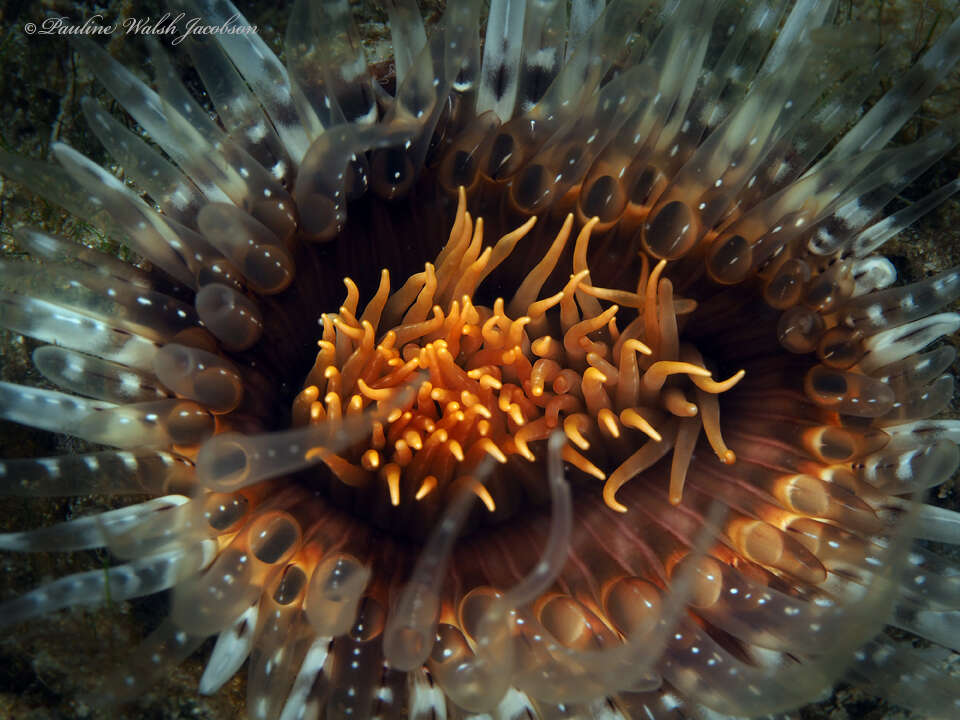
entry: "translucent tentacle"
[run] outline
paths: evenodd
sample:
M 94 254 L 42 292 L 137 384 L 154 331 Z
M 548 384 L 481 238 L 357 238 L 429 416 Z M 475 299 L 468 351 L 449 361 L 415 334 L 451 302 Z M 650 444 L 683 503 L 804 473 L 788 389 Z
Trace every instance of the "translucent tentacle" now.
M 886 241 L 913 224 L 927 213 L 940 205 L 948 198 L 960 191 L 960 178 L 946 184 L 907 207 L 892 214 L 862 230 L 852 241 L 851 246 L 853 254 L 857 257 L 862 258 L 879 249 Z
M 267 587 L 261 610 L 261 622 L 256 643 L 250 658 L 247 689 L 248 713 L 257 720 L 272 720 L 277 717 L 290 690 L 304 653 L 310 644 L 308 626 L 301 612 L 303 599 L 307 586 L 307 575 L 299 564 L 291 564 L 286 567 L 272 586 Z M 291 643 L 291 636 L 301 638 Z
M 960 18 L 950 26 L 919 62 L 903 75 L 896 84 L 844 137 L 822 162 L 838 158 L 848 157 L 854 153 L 880 147 L 886 144 L 889 140 L 927 97 L 960 58 Z
M 155 355 L 153 365 L 159 379 L 172 390 L 182 396 L 199 402 L 215 413 L 226 413 L 236 409 L 243 397 L 243 381 L 232 363 L 218 356 L 203 350 L 174 343 L 170 343 L 162 347 Z
M 176 546 L 139 560 L 101 570 L 94 570 L 64 577 L 0 604 L 0 625 L 15 624 L 40 615 L 74 605 L 94 605 L 108 601 L 115 602 L 156 593 L 171 588 L 207 566 L 216 555 L 216 543 L 211 539 L 197 544 Z
M 215 420 L 207 410 L 193 401 L 170 398 L 163 400 L 96 409 L 77 421 L 75 425 L 63 431 L 90 441 L 125 449 L 146 448 L 165 448 L 198 446 L 215 433 Z
M 518 68 L 522 47 L 526 1 L 497 0 L 491 6 L 486 29 L 480 87 L 475 111 L 479 114 L 488 110 L 493 110 L 502 121 L 512 118 L 518 85 Z
M 186 504 L 189 499 L 180 495 L 169 495 L 127 507 L 34 530 L 0 534 L 0 549 L 25 552 L 50 551 L 71 551 L 108 546 L 111 536 L 131 531 L 155 513 L 163 513 Z
M 568 29 L 566 57 L 569 61 L 570 56 L 577 50 L 583 37 L 589 30 L 603 12 L 605 2 L 598 0 L 574 0 L 571 4 L 571 10 L 569 18 Z
M 197 314 L 204 324 L 228 350 L 245 350 L 256 344 L 263 331 L 263 320 L 259 309 L 255 302 L 229 285 L 218 283 L 211 283 L 201 288 L 195 299 Z
M 759 74 L 766 74 L 774 72 L 786 63 L 793 60 L 793 54 L 801 42 L 807 37 L 810 32 L 833 17 L 836 1 L 820 2 L 816 0 L 801 0 L 795 4 L 778 35 L 775 43 L 768 53 Z
M 562 66 L 566 25 L 566 3 L 555 0 L 536 0 L 527 3 L 522 46 L 522 54 L 518 75 L 515 109 L 517 114 L 529 112 L 543 96 Z
M 652 689 L 659 686 L 660 678 L 656 666 L 686 612 L 686 606 L 696 592 L 699 563 L 708 544 L 715 535 L 723 510 L 721 504 L 714 504 L 683 565 L 679 565 L 670 582 L 669 597 L 664 600 L 653 586 L 640 579 L 640 587 L 628 580 L 622 589 L 627 592 L 614 596 L 613 589 L 607 599 L 607 608 L 616 627 L 626 638 L 622 644 L 601 650 L 581 650 L 561 645 L 532 618 L 526 618 L 524 639 L 539 660 L 518 678 L 516 685 L 530 695 L 552 703 L 584 702 L 623 689 Z
M 205 637 L 227 627 L 260 596 L 263 587 L 280 573 L 294 553 L 299 549 L 302 539 L 299 525 L 289 514 L 278 511 L 265 511 L 250 521 L 219 554 L 204 574 L 190 579 L 177 586 L 171 618 L 178 628 L 189 634 Z
M 287 187 L 291 185 L 294 166 L 278 134 L 251 90 L 219 44 L 212 38 L 200 39 L 193 37 L 187 47 L 207 91 L 228 134 L 266 169 L 277 180 Z
M 62 168 L 0 152 L 0 167 L 5 175 L 18 181 L 50 201 L 103 229 L 107 234 L 126 239 L 135 251 L 149 259 L 177 280 L 191 287 L 195 283 L 187 261 L 188 255 L 185 247 L 158 214 L 118 180 L 65 145 L 57 144 L 59 157 L 68 167 Z
M 216 693 L 223 685 L 233 677 L 247 659 L 252 649 L 259 618 L 260 602 L 259 597 L 251 606 L 244 610 L 230 626 L 220 632 L 213 650 L 206 664 L 197 689 L 201 694 L 208 695 Z
M 933 658 L 928 658 L 931 654 L 905 647 L 881 635 L 857 651 L 850 676 L 859 682 L 865 683 L 892 701 L 918 710 L 933 718 L 950 718 L 960 712 L 960 691 L 956 678 L 949 677 L 942 669 L 936 666 L 936 657 L 942 660 L 942 653 L 933 653 Z
M 88 417 L 91 413 L 108 410 L 117 407 L 111 403 L 90 400 L 62 393 L 9 383 L 0 383 L 0 417 L 29 426 L 53 432 L 71 432 L 79 422 Z
M 911 504 L 904 502 L 893 502 L 893 499 L 888 499 L 886 503 L 895 507 L 899 510 L 911 511 L 915 509 L 918 516 L 918 522 L 913 532 L 917 538 L 956 545 L 960 545 L 960 513 L 941 507 L 919 503 Z
M 82 272 L 51 264 L 41 266 L 18 262 L 0 261 L 0 279 L 7 290 L 17 292 L 35 299 L 51 303 L 156 342 L 166 342 L 176 334 L 195 325 L 198 317 L 191 306 L 163 293 L 145 290 L 99 274 Z
M 191 655 L 203 642 L 205 635 L 190 635 L 179 628 L 171 620 L 166 620 L 152 633 L 143 642 L 119 668 L 106 678 L 103 687 L 87 702 L 95 706 L 111 706 L 139 697 L 151 685 L 155 684 L 159 676 Z
M 890 624 L 913 633 L 951 649 L 956 650 L 960 645 L 960 611 L 927 610 L 913 607 L 911 603 L 901 603 L 895 609 Z
M 866 340 L 864 344 L 866 351 L 860 365 L 865 371 L 870 372 L 878 368 L 901 360 L 914 354 L 942 336 L 951 334 L 960 329 L 960 315 L 953 313 L 940 313 L 882 331 Z
M 327 682 L 324 676 L 324 668 L 328 660 L 332 638 L 326 636 L 313 639 L 304 656 L 280 715 L 280 720 L 302 720 L 306 718 L 319 718 L 326 697 Z
M 285 45 L 288 67 L 296 98 L 309 104 L 306 114 L 314 113 L 325 128 L 345 122 L 367 125 L 378 119 L 373 82 L 367 69 L 367 62 L 353 21 L 349 3 L 342 1 L 336 2 L 316 3 L 296 2 L 287 30 Z
M 485 463 L 486 471 L 480 466 L 472 478 L 465 478 L 466 483 L 456 499 L 446 507 L 419 557 L 410 579 L 401 593 L 396 607 L 391 614 L 384 632 L 383 648 L 386 661 L 394 668 L 408 672 L 423 665 L 432 648 L 439 608 L 441 586 L 453 547 L 476 497 L 471 483 L 481 481 L 491 468 L 491 463 Z
M 382 421 L 396 409 L 405 407 L 414 400 L 418 376 L 395 390 L 389 399 L 377 402 L 379 406 L 363 414 L 332 420 L 281 432 L 245 436 L 238 433 L 222 433 L 213 437 L 201 448 L 197 458 L 198 481 L 210 489 L 231 491 L 324 461 L 324 457 L 351 445 L 369 434 L 374 422 Z
M 132 403 L 163 399 L 169 396 L 156 377 L 149 373 L 52 345 L 36 348 L 32 355 L 33 364 L 50 382 L 72 392 L 112 403 Z
M 397 86 L 402 86 L 411 68 L 419 54 L 426 45 L 427 40 L 422 17 L 415 0 L 388 0 L 387 7 L 397 78 Z
M 180 223 L 189 226 L 195 225 L 196 216 L 206 199 L 190 179 L 102 108 L 99 103 L 89 98 L 83 98 L 82 107 L 88 123 L 104 146 L 124 169 L 125 174 L 134 179 L 165 212 Z
M 297 164 L 302 160 L 311 142 L 322 130 L 318 118 L 304 112 L 305 108 L 294 102 L 290 81 L 286 71 L 276 56 L 256 32 L 239 33 L 219 33 L 215 35 L 217 41 L 245 79 L 270 119 L 291 159 Z M 221 25 L 228 22 L 233 18 L 239 18 L 241 24 L 248 25 L 242 14 L 229 0 L 185 0 L 189 6 L 212 25 Z
M 198 226 L 208 240 L 213 245 L 237 266 L 251 288 L 262 295 L 272 295 L 283 291 L 291 284 L 294 274 L 294 264 L 289 252 L 282 246 L 279 238 L 268 228 L 232 204 L 222 203 L 209 203 L 200 210 L 197 219 Z
M 133 452 L 118 452 L 110 451 L 81 455 L 68 455 L 57 457 L 18 459 L 0 461 L 0 495 L 15 496 L 46 497 L 95 494 L 163 494 L 169 486 L 177 484 L 192 475 L 192 466 L 187 461 L 165 452 L 138 450 Z
M 540 561 L 527 576 L 501 596 L 495 598 L 484 613 L 475 632 L 476 654 L 457 667 L 453 675 L 444 672 L 444 689 L 457 705 L 470 710 L 483 711 L 493 707 L 502 700 L 514 678 L 511 677 L 514 660 L 513 642 L 510 633 L 514 609 L 529 602 L 547 588 L 559 572 L 565 562 L 572 530 L 572 512 L 570 492 L 563 474 L 559 450 L 566 443 L 562 433 L 556 432 L 549 439 L 548 464 L 552 509 L 549 535 Z M 441 669 L 436 663 L 430 663 L 436 672 Z
M 67 264 L 100 274 L 119 279 L 143 289 L 150 290 L 154 288 L 155 282 L 147 273 L 109 254 L 76 243 L 58 236 L 45 233 L 29 227 L 19 227 L 13 233 L 20 245 L 36 258 L 43 258 L 58 263 Z
M 0 326 L 46 342 L 55 343 L 123 365 L 149 371 L 152 366 L 152 359 L 157 350 L 155 342 L 120 328 L 110 321 L 102 321 L 52 303 L 0 290 Z

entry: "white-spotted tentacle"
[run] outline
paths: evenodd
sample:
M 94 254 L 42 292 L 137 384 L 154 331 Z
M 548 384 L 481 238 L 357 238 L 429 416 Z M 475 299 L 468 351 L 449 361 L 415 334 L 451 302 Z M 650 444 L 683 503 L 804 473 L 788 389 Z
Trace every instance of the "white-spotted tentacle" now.
M 183 459 L 163 451 L 138 450 L 131 452 L 107 451 L 89 454 L 5 460 L 0 463 L 0 495 L 13 496 L 51 497 L 96 494 L 125 495 L 147 493 L 161 496 L 170 485 L 189 479 L 193 471 L 192 465 Z
M 521 60 L 519 65 L 514 115 L 525 114 L 539 102 L 562 66 L 563 59 L 566 25 L 566 3 L 555 0 L 539 0 L 527 3 L 525 18 Z
M 897 643 L 882 635 L 867 643 L 855 655 L 855 661 L 847 675 L 854 681 L 865 684 L 894 703 L 915 708 L 930 717 L 946 720 L 960 712 L 960 704 L 954 683 L 944 675 L 944 671 L 940 666 L 946 659 L 945 653 L 935 648 L 926 651 L 902 647 L 902 643 Z
M 247 659 L 252 649 L 258 622 L 260 607 L 260 600 L 258 597 L 230 626 L 220 632 L 213 650 L 207 661 L 197 689 L 201 694 L 208 695 L 216 693 L 223 685 L 233 677 Z
M 960 18 L 953 23 L 924 55 L 884 96 L 843 138 L 821 162 L 847 157 L 872 149 L 883 147 L 949 72 L 960 56 Z
M 114 237 L 126 238 L 133 249 L 153 262 L 178 281 L 192 287 L 194 282 L 189 266 L 189 256 L 180 240 L 161 216 L 114 177 L 63 144 L 57 144 L 60 159 L 69 166 L 62 168 L 0 152 L 0 167 L 5 175 L 14 179 L 77 216 L 86 219 Z
M 145 290 L 155 289 L 156 280 L 142 270 L 126 263 L 111 255 L 92 248 L 80 245 L 67 239 L 31 228 L 22 225 L 13 232 L 19 245 L 35 257 L 79 268 L 124 281 Z
M 176 586 L 187 578 L 201 571 L 211 563 L 216 555 L 217 548 L 214 540 L 204 540 L 199 543 L 178 545 L 134 561 L 100 570 L 92 570 L 64 577 L 0 604 L 0 625 L 14 624 L 67 607 L 115 602 L 157 593 Z
M 439 680 L 447 695 L 460 707 L 479 712 L 491 709 L 501 702 L 510 686 L 516 680 L 513 676 L 515 659 L 512 636 L 513 614 L 517 608 L 530 602 L 551 584 L 565 563 L 572 531 L 572 512 L 570 491 L 563 473 L 560 451 L 565 442 L 564 436 L 557 432 L 550 436 L 548 454 L 551 507 L 550 531 L 540 561 L 521 581 L 491 602 L 479 621 L 478 626 L 472 633 L 476 648 L 472 656 L 457 667 L 454 675 L 443 664 L 443 659 L 431 661 L 428 665 Z
M 298 165 L 305 155 L 310 144 L 322 131 L 322 125 L 317 117 L 295 102 L 289 78 L 285 69 L 276 56 L 256 32 L 218 33 L 215 38 L 248 84 L 275 128 L 291 160 Z M 229 0 L 183 0 L 184 4 L 212 25 L 222 25 L 237 17 L 241 24 L 249 26 L 245 18 Z
M 310 645 L 312 636 L 302 610 L 308 577 L 302 565 L 292 562 L 277 577 L 274 582 L 267 586 L 261 602 L 260 616 L 256 639 L 250 656 L 247 684 L 247 705 L 249 717 L 259 720 L 272 720 L 277 717 L 293 685 L 302 661 Z
M 25 552 L 80 550 L 108 546 L 113 535 L 134 530 L 153 514 L 164 513 L 183 506 L 190 501 L 182 495 L 169 495 L 126 507 L 33 530 L 0 534 L 0 548 Z
M 520 56 L 523 49 L 523 35 L 526 4 L 525 0 L 498 0 L 492 4 L 486 27 L 480 85 L 476 108 L 477 115 L 491 109 L 504 122 L 512 117 L 517 97 Z
M 88 123 L 102 144 L 111 154 L 115 161 L 123 167 L 126 175 L 131 178 L 148 193 L 164 213 L 181 224 L 189 226 L 195 225 L 196 215 L 207 200 L 190 179 L 135 134 L 128 130 L 98 103 L 90 98 L 84 98 L 81 104 Z
M 152 373 L 76 352 L 60 346 L 44 345 L 33 351 L 31 358 L 35 367 L 48 381 L 68 391 L 96 399 L 118 404 L 153 401 L 170 397 L 170 393 Z
M 288 69 L 296 99 L 307 102 L 325 128 L 346 122 L 367 125 L 374 123 L 378 117 L 374 85 L 353 19 L 349 3 L 341 0 L 337 2 L 315 3 L 297 2 L 288 25 L 285 43 Z M 318 64 L 325 69 L 318 75 L 316 68 Z
M 91 400 L 58 392 L 9 383 L 0 383 L 0 417 L 35 428 L 55 432 L 69 432 L 75 428 L 76 424 L 94 413 L 108 410 L 118 407 L 112 403 Z
M 624 638 L 623 642 L 601 650 L 579 649 L 562 644 L 532 616 L 524 617 L 523 639 L 538 660 L 518 676 L 516 686 L 530 696 L 559 704 L 584 702 L 624 690 L 654 690 L 661 685 L 661 661 L 686 613 L 687 606 L 696 590 L 700 563 L 708 546 L 714 539 L 724 512 L 723 505 L 715 503 L 686 560 L 672 576 L 668 593 L 664 594 L 643 579 L 627 578 L 625 600 L 619 603 L 612 597 L 607 598 L 607 613 Z
M 389 23 L 394 54 L 398 87 L 403 85 L 408 73 L 422 50 L 426 45 L 427 39 L 422 17 L 415 0 L 390 0 L 386 3 L 389 17 Z
M 400 593 L 396 606 L 391 613 L 384 631 L 383 649 L 386 660 L 391 667 L 407 672 L 423 665 L 432 650 L 440 604 L 441 584 L 447 572 L 451 552 L 477 496 L 474 492 L 474 483 L 482 483 L 492 468 L 492 459 L 480 465 L 469 477 L 463 477 L 464 485 L 455 499 L 447 506 L 426 543 L 408 582 Z
M 97 273 L 78 271 L 56 264 L 39 265 L 7 260 L 0 262 L 0 281 L 6 289 L 34 299 L 57 305 L 157 343 L 169 341 L 178 333 L 196 325 L 198 317 L 191 306 L 164 293 L 143 289 Z
M 286 187 L 291 187 L 295 167 L 283 143 L 258 100 L 237 69 L 214 38 L 202 38 L 194 36 L 186 45 L 195 66 L 201 77 L 219 118 L 230 137 L 265 168 L 271 176 Z
M 730 654 L 692 622 L 687 622 L 671 643 L 665 664 L 665 676 L 674 686 L 715 710 L 732 714 L 746 712 L 752 715 L 781 711 L 796 706 L 799 696 L 809 697 L 829 689 L 833 677 L 849 665 L 853 653 L 874 635 L 873 623 L 865 621 L 860 623 L 851 622 L 838 630 L 827 651 L 808 658 L 799 664 L 789 659 L 766 668 L 747 665 Z M 901 518 L 902 525 L 894 539 L 889 545 L 880 570 L 874 574 L 858 601 L 851 606 L 837 607 L 838 612 L 853 612 L 861 618 L 884 616 L 895 601 L 899 586 L 899 573 L 905 564 L 910 544 L 910 529 L 918 521 L 915 513 Z M 714 672 L 720 676 L 738 678 L 736 683 L 709 681 Z M 684 672 L 684 667 L 696 667 L 699 671 L 692 673 Z
M 960 178 L 939 188 L 911 205 L 896 212 L 862 230 L 852 241 L 851 248 L 854 255 L 859 258 L 864 258 L 882 247 L 888 240 L 916 222 L 926 214 L 960 191 Z

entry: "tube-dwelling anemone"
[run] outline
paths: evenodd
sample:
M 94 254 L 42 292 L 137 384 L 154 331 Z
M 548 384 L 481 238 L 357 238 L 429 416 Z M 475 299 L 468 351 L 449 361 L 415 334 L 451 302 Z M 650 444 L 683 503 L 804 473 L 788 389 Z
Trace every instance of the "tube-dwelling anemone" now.
M 56 165 L 2 153 L 1 172 L 125 242 L 142 261 L 135 265 L 34 229 L 17 230 L 19 247 L 42 262 L 6 259 L 0 265 L 0 326 L 40 340 L 33 365 L 57 390 L 0 383 L 0 418 L 107 446 L 98 452 L 0 463 L 0 492 L 12 496 L 149 495 L 145 501 L 49 527 L 0 535 L 0 549 L 18 551 L 108 550 L 114 560 L 103 569 L 60 578 L 0 605 L 0 623 L 13 625 L 65 607 L 173 591 L 170 615 L 94 694 L 105 705 L 131 700 L 216 634 L 200 692 L 215 693 L 246 663 L 249 718 L 738 717 L 781 713 L 821 697 L 840 677 L 851 677 L 933 717 L 958 713 L 958 687 L 920 654 L 880 633 L 888 623 L 946 647 L 959 648 L 960 570 L 914 538 L 960 545 L 960 516 L 921 500 L 960 463 L 960 422 L 933 419 L 953 398 L 953 348 L 939 341 L 959 329 L 960 269 L 900 285 L 882 244 L 960 188 L 959 179 L 885 217 L 889 201 L 955 145 L 958 125 L 948 121 L 908 146 L 885 146 L 960 58 L 959 20 L 852 125 L 892 54 L 832 25 L 835 3 L 625 2 L 492 2 L 481 43 L 479 2 L 451 2 L 429 40 L 413 0 L 397 0 L 389 9 L 394 61 L 390 74 L 369 69 L 346 2 L 296 3 L 286 34 L 285 64 L 253 33 L 225 32 L 184 44 L 206 95 L 189 90 L 167 51 L 151 43 L 151 86 L 88 40 L 76 40 L 79 57 L 143 132 L 135 134 L 92 98 L 82 101 L 85 116 L 132 186 L 60 142 L 51 147 Z M 229 2 L 197 0 L 186 11 L 218 26 L 238 12 Z

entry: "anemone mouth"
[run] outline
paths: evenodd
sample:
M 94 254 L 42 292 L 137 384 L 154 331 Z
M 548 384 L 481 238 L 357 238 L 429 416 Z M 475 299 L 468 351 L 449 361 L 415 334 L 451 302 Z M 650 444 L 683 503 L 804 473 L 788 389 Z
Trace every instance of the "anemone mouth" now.
M 111 64 L 104 81 L 132 107 L 163 105 L 167 128 L 146 117 L 158 142 L 179 136 L 168 154 L 202 191 L 188 211 L 150 190 L 165 212 L 155 216 L 131 201 L 103 170 L 59 145 L 60 175 L 4 157 L 6 172 L 21 178 L 103 182 L 94 199 L 123 221 L 160 270 L 145 274 L 78 251 L 80 282 L 4 266 L 4 322 L 49 341 L 57 326 L 67 347 L 40 348 L 36 368 L 79 396 L 2 386 L 3 416 L 114 445 L 122 452 L 11 466 L 20 484 L 57 467 L 54 487 L 72 488 L 64 469 L 92 488 L 159 494 L 182 483 L 194 497 L 163 497 L 91 522 L 1 537 L 7 550 L 101 543 L 127 562 L 97 578 L 68 578 L 3 607 L 24 618 L 116 583 L 123 597 L 176 586 L 173 613 L 106 689 L 110 700 L 128 699 L 213 632 L 220 635 L 200 688 L 212 692 L 250 655 L 250 712 L 259 717 L 323 705 L 327 713 L 486 712 L 539 714 L 660 713 L 681 705 L 749 715 L 798 704 L 822 691 L 902 592 L 896 624 L 936 636 L 931 612 L 957 607 L 954 577 L 931 554 L 910 555 L 907 579 L 897 583 L 919 506 L 902 498 L 933 484 L 957 466 L 954 425 L 922 422 L 952 396 L 952 381 L 938 376 L 954 357 L 940 348 L 916 355 L 930 341 L 956 330 L 956 315 L 931 313 L 957 295 L 956 271 L 889 291 L 891 265 L 870 254 L 890 231 L 869 218 L 915 169 L 911 153 L 930 159 L 949 148 L 943 134 L 879 161 L 864 149 L 876 120 L 865 123 L 803 175 L 808 134 L 830 136 L 818 113 L 793 136 L 786 98 L 762 75 L 727 123 L 707 123 L 694 105 L 682 130 L 644 85 L 660 56 L 609 74 L 571 60 L 562 91 L 584 102 L 582 118 L 551 114 L 553 96 L 500 125 L 492 112 L 472 114 L 470 42 L 472 4 L 455 5 L 431 61 L 407 66 L 392 98 L 379 98 L 367 80 L 340 86 L 312 63 L 343 62 L 338 49 L 304 46 L 294 27 L 287 65 L 328 130 L 306 146 L 311 124 L 292 125 L 284 98 L 258 86 L 261 68 L 233 59 L 263 110 L 275 135 L 273 148 L 224 140 L 209 157 L 187 151 L 205 131 L 220 139 L 159 54 L 154 58 L 162 98 L 140 91 Z M 778 80 L 795 81 L 810 104 L 809 78 L 776 62 L 791 42 L 787 31 L 766 60 Z M 882 643 L 859 665 L 887 678 L 897 671 Z M 39 256 L 63 255 L 57 238 L 20 236 Z M 616 2 L 586 43 L 613 34 L 624 7 Z M 649 147 L 634 140 L 612 108 L 634 107 L 629 129 L 653 131 Z M 929 536 L 949 538 L 949 516 L 934 515 Z M 304 150 L 295 172 L 271 151 Z M 86 104 L 94 128 L 114 128 L 100 110 Z M 334 98 L 340 117 L 324 117 L 316 98 Z M 747 173 L 762 148 L 774 158 L 751 178 Z M 670 152 L 655 136 L 675 131 L 682 140 Z M 846 602 L 860 602 L 861 621 L 853 622 Z M 592 95 L 569 80 L 582 72 Z M 753 131 L 771 142 L 741 143 Z M 54 324 L 66 318 L 87 334 Z
M 505 465 L 486 480 L 480 496 L 489 512 L 476 514 L 469 524 L 494 525 L 535 510 L 544 502 L 543 487 L 521 489 L 500 475 L 542 476 L 542 450 L 551 429 L 567 429 L 564 459 L 578 469 L 576 486 L 607 478 L 630 453 L 621 431 L 658 441 L 663 437 L 635 405 L 646 403 L 649 419 L 664 423 L 672 415 L 695 417 L 699 407 L 685 398 L 676 377 L 688 376 L 704 391 L 720 394 L 734 388 L 744 373 L 728 372 L 726 384 L 714 381 L 693 344 L 684 343 L 682 363 L 676 317 L 688 320 L 697 301 L 679 297 L 680 316 L 674 316 L 674 300 L 664 309 L 666 338 L 656 328 L 661 319 L 649 316 L 648 342 L 668 345 L 660 355 L 672 359 L 654 366 L 643 358 L 655 351 L 616 328 L 642 323 L 643 295 L 602 285 L 635 275 L 647 299 L 673 294 L 671 282 L 660 283 L 661 267 L 653 268 L 637 237 L 631 241 L 609 230 L 590 239 L 595 220 L 576 230 L 573 216 L 531 216 L 516 228 L 516 211 L 503 209 L 497 200 L 470 204 L 477 218 L 475 231 L 462 186 L 459 201 L 426 172 L 404 203 L 373 198 L 351 202 L 348 221 L 335 263 L 322 251 L 297 253 L 300 288 L 323 288 L 325 295 L 297 289 L 261 305 L 262 339 L 245 363 L 274 378 L 304 366 L 302 387 L 291 400 L 292 383 L 270 389 L 254 406 L 276 408 L 263 430 L 281 431 L 349 416 L 379 404 L 406 382 L 417 388 L 416 408 L 373 421 L 375 444 L 349 450 L 350 459 L 328 453 L 318 468 L 301 472 L 295 480 L 308 489 L 326 488 L 326 496 L 344 509 L 353 509 L 397 536 L 425 539 L 446 501 L 442 499 L 429 513 L 409 516 L 410 508 L 438 488 L 437 495 L 448 499 L 457 478 L 469 475 L 483 457 Z M 265 476 L 249 472 L 258 452 L 243 446 L 243 439 L 225 435 L 203 447 L 198 468 L 217 491 L 235 490 Z M 371 260 L 382 237 L 397 239 L 405 261 L 377 270 Z M 706 418 L 717 454 L 726 458 L 714 400 Z M 636 376 L 637 389 L 622 388 L 614 398 L 617 367 Z M 593 442 L 614 443 L 595 458 L 603 470 L 581 454 L 588 446 Z M 628 263 L 598 264 L 614 244 Z M 425 260 L 436 260 L 404 282 L 403 270 Z M 612 306 L 603 312 L 594 296 L 619 299 L 626 307 Z M 679 499 L 683 471 L 677 469 L 670 494 Z M 481 255 L 482 235 L 501 238 Z M 689 454 L 699 432 L 688 433 L 684 454 Z M 347 301 L 327 300 L 342 286 Z M 344 353 L 355 353 L 350 370 L 343 367 Z M 564 346 L 576 349 L 564 369 Z M 464 430 L 451 417 L 469 415 Z M 431 208 L 431 218 L 417 217 L 422 206 Z M 623 510 L 609 488 L 609 504 Z M 415 363 L 411 358 L 417 351 L 430 353 Z M 506 288 L 520 288 L 505 299 L 500 295 Z M 307 322 L 290 323 L 293 311 Z M 618 487 L 630 473 L 620 469 Z M 438 228 L 453 227 L 447 239 Z M 640 352 L 642 370 L 631 356 Z M 362 345 L 374 353 L 363 359 Z M 688 395 L 699 392 L 689 381 Z M 589 275 L 591 259 L 599 270 Z M 457 468 L 443 460 L 449 453 Z

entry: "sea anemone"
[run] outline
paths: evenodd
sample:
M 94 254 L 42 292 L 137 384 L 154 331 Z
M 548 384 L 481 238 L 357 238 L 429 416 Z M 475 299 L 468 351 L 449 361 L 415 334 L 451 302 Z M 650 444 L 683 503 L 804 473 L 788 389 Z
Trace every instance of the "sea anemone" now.
M 492 1 L 481 44 L 481 2 L 451 2 L 429 37 L 413 0 L 390 3 L 393 64 L 370 69 L 346 1 L 294 4 L 282 64 L 227 0 L 188 0 L 185 13 L 221 30 L 175 45 L 194 65 L 185 72 L 157 42 L 149 42 L 154 90 L 90 39 L 75 39 L 77 55 L 134 121 L 124 121 L 90 97 L 81 103 L 86 119 L 129 183 L 61 142 L 50 147 L 56 166 L 3 152 L 0 171 L 127 245 L 131 262 L 35 229 L 18 228 L 16 242 L 30 257 L 0 263 L 0 326 L 36 339 L 33 366 L 55 389 L 0 383 L 0 418 L 101 446 L 81 453 L 0 463 L 0 493 L 20 497 L 119 495 L 142 500 L 96 515 L 0 536 L 0 549 L 23 552 L 108 550 L 105 567 L 62 577 L 0 604 L 0 623 L 11 626 L 69 606 L 114 602 L 172 590 L 170 614 L 88 698 L 108 707 L 134 699 L 212 636 L 218 636 L 199 682 L 202 694 L 215 693 L 245 663 L 249 718 L 642 717 L 742 717 L 780 713 L 818 699 L 844 676 L 868 684 L 897 702 L 942 718 L 960 713 L 959 687 L 923 653 L 882 633 L 887 624 L 948 648 L 959 649 L 960 571 L 950 559 L 913 539 L 960 545 L 960 515 L 922 502 L 924 493 L 951 476 L 960 461 L 960 422 L 933 418 L 952 401 L 954 348 L 941 340 L 959 329 L 960 269 L 901 285 L 882 245 L 960 188 L 959 179 L 891 212 L 890 201 L 956 144 L 958 124 L 949 120 L 908 145 L 885 147 L 960 58 L 959 19 L 858 118 L 893 53 L 834 21 L 835 3 L 641 2 Z

